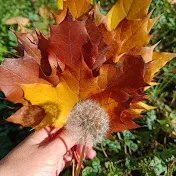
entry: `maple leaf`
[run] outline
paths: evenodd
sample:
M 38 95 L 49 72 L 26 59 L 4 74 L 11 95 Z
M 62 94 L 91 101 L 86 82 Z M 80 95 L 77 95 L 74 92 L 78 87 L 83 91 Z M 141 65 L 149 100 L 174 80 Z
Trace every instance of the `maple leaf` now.
M 110 132 L 116 132 L 140 127 L 132 120 L 140 117 L 141 112 L 155 108 L 144 104 L 140 101 L 147 99 L 144 90 L 149 86 L 153 84 L 155 74 L 169 61 L 176 56 L 176 54 L 168 53 L 161 53 L 153 52 L 156 45 L 150 47 L 146 46 L 149 42 L 151 38 L 149 33 L 157 19 L 150 19 L 151 13 L 147 15 L 151 0 L 142 1 L 136 0 L 119 0 L 105 16 L 101 14 L 97 5 L 92 9 L 92 2 L 87 0 L 65 0 L 67 1 L 59 0 L 58 5 L 62 11 L 55 15 L 57 25 L 51 25 L 50 38 L 46 39 L 41 33 L 37 31 L 31 34 L 16 34 L 20 44 L 20 54 L 22 58 L 14 60 L 6 59 L 0 68 L 0 73 L 5 76 L 0 78 L 0 88 L 5 94 L 7 99 L 16 103 L 26 101 L 23 107 L 13 115 L 6 120 L 25 126 L 30 126 L 37 129 L 47 126 L 54 126 L 59 129 L 64 126 L 70 113 L 75 105 L 82 101 L 89 99 L 97 103 L 107 111 L 110 121 Z M 29 112 L 29 116 L 24 116 Z M 138 5 L 138 10 L 135 9 Z
M 3 91 L 6 96 L 6 99 L 15 103 L 19 103 L 24 101 L 23 97 L 23 93 L 22 89 L 17 85 L 20 83 L 24 84 L 35 83 L 40 82 L 39 75 L 39 66 L 34 60 L 16 59 L 5 59 L 1 65 L 0 68 L 0 75 L 1 73 L 0 82 L 0 90 Z
M 79 101 L 83 100 L 101 91 L 105 87 L 98 85 L 99 81 L 102 85 L 103 82 L 107 83 L 100 77 L 94 78 L 92 72 L 84 62 L 83 60 L 78 60 L 74 65 L 70 66 L 66 66 L 64 72 L 60 74 L 60 81 L 56 88 L 51 85 L 41 84 L 26 84 L 20 85 L 24 92 L 24 97 L 33 105 L 41 106 L 40 107 L 45 110 L 46 115 L 41 123 L 34 128 L 39 128 L 50 125 L 54 125 L 58 128 L 62 128 L 65 123 L 67 119 L 68 114 L 71 110 L 74 105 Z
M 149 42 L 151 38 L 149 34 L 148 25 L 149 19 L 151 15 L 150 13 L 149 15 L 144 17 L 143 19 L 133 20 L 124 20 L 120 23 L 116 29 L 116 31 L 115 40 L 119 41 L 123 41 L 123 45 L 121 49 L 120 53 L 122 53 L 126 52 L 135 47 L 146 46 Z
M 21 57 L 26 60 L 32 60 L 36 61 L 39 66 L 39 75 L 42 79 L 43 78 L 54 85 L 57 85 L 59 81 L 59 79 L 57 75 L 56 77 L 57 72 L 55 67 L 51 68 L 48 57 L 48 51 L 49 41 L 38 31 L 34 31 L 36 32 L 28 33 L 24 33 L 20 34 L 16 33 L 17 38 L 19 43 L 17 49 L 18 52 Z
M 26 33 L 28 34 L 24 33 L 20 34 L 19 33 L 15 33 L 17 37 L 19 43 L 23 46 L 22 51 L 19 51 L 24 54 L 22 55 L 25 59 L 29 59 L 36 60 L 36 61 L 39 65 L 41 62 L 41 53 L 39 49 L 38 51 L 37 38 L 36 33 L 34 32 L 32 33 Z
M 49 47 L 49 57 L 56 61 L 62 70 L 64 69 L 64 66 L 65 64 L 70 65 L 77 61 L 80 58 L 81 54 L 81 48 L 84 44 L 87 38 L 87 33 L 85 29 L 84 22 L 82 21 L 77 21 L 72 18 L 71 15 L 68 14 L 65 20 L 59 25 L 51 26 L 51 37 Z
M 113 57 L 114 62 L 118 61 L 118 57 L 120 53 L 121 54 L 125 52 L 128 52 L 135 47 L 142 47 L 146 46 L 149 42 L 151 38 L 151 37 L 149 34 L 150 31 L 152 26 L 153 26 L 157 19 L 152 19 L 152 21 L 149 19 L 151 15 L 152 14 L 149 14 L 142 19 L 132 20 L 128 20 L 124 19 L 117 27 L 114 31 L 108 31 L 101 25 L 100 27 L 102 32 L 105 39 L 106 44 L 110 45 L 110 51 L 107 57 Z
M 59 83 L 59 79 L 57 75 L 57 69 L 55 67 L 51 67 L 51 62 L 48 57 L 49 57 L 48 50 L 49 45 L 49 41 L 38 31 L 35 33 L 37 34 L 38 42 L 38 49 L 40 50 L 41 54 L 40 65 L 40 69 L 39 76 L 49 82 L 55 86 Z
M 157 72 L 169 61 L 176 57 L 176 54 L 174 53 L 158 52 L 159 53 L 155 52 L 154 52 L 152 57 L 152 61 L 148 63 L 146 70 L 145 79 L 146 82 L 149 83 L 150 83 Z
M 94 69 L 93 70 L 101 67 L 101 66 L 106 60 L 106 52 L 107 52 L 109 48 L 106 44 L 104 40 L 103 35 L 99 28 L 96 25 L 92 18 L 92 16 L 88 16 L 90 17 L 86 20 L 85 25 L 88 35 L 89 40 L 86 42 L 82 48 L 82 55 L 84 59 L 84 60 L 90 68 Z
M 67 118 L 66 118 L 71 109 L 77 101 L 77 97 L 75 95 L 65 82 L 64 80 L 61 80 L 60 85 L 59 83 L 57 87 L 50 86 L 52 85 L 42 84 L 32 84 L 24 85 L 26 84 L 21 85 L 22 90 L 23 88 L 24 93 L 24 97 L 28 100 L 29 100 L 32 105 L 36 105 L 41 107 L 41 108 L 45 110 L 45 116 L 41 122 L 35 126 L 36 129 L 41 128 L 45 126 L 55 125 L 58 129 L 62 128 L 63 126 L 66 122 Z
M 93 0 L 71 0 L 73 1 L 67 0 L 58 0 L 58 8 L 62 10 L 65 8 L 63 7 L 67 7 L 69 10 L 71 14 L 74 18 L 78 18 L 89 11 L 91 7 L 92 1 Z M 67 1 L 65 3 L 65 5 L 63 1 Z
M 145 2 L 140 0 L 118 0 L 116 4 L 112 7 L 106 16 L 104 16 L 98 12 L 100 7 L 96 6 L 96 20 L 97 24 L 99 24 L 103 22 L 107 25 L 108 29 L 112 30 L 116 29 L 116 28 L 121 21 L 125 19 L 130 20 L 142 19 L 143 18 L 147 15 L 150 4 L 152 0 L 146 0 Z M 137 11 L 136 8 L 136 7 L 138 7 Z
M 110 124 L 111 130 L 110 132 L 116 131 L 120 131 L 126 129 L 128 126 L 128 129 L 133 128 L 135 128 L 140 127 L 134 123 L 130 117 L 130 115 L 127 119 L 125 115 L 126 110 L 128 110 L 131 102 L 140 97 L 136 91 L 140 88 L 145 86 L 146 84 L 144 80 L 144 62 L 142 58 L 138 56 L 129 55 L 125 55 L 124 57 L 123 55 L 124 60 L 123 65 L 117 75 L 117 70 L 110 80 L 106 89 L 93 97 L 96 101 L 102 105 L 109 113 L 110 117 Z M 108 65 L 109 66 L 112 70 L 112 65 Z M 135 81 L 137 77 L 138 81 Z

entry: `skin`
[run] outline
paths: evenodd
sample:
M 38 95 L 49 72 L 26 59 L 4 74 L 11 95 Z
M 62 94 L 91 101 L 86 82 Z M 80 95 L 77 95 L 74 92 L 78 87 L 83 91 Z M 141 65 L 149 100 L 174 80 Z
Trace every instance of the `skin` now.
M 67 165 L 69 165 L 73 157 L 73 153 L 72 151 L 73 147 L 76 148 L 77 153 L 80 154 L 82 146 L 75 146 L 75 142 L 69 137 L 65 131 L 57 131 L 53 128 L 44 128 L 40 130 L 35 132 L 28 137 L 19 145 L 7 155 L 4 159 L 0 161 L 0 175 L 3 176 L 12 176 L 10 175 L 17 176 L 55 176 L 59 174 Z M 86 158 L 92 159 L 96 155 L 95 151 L 88 147 L 87 146 L 86 153 Z

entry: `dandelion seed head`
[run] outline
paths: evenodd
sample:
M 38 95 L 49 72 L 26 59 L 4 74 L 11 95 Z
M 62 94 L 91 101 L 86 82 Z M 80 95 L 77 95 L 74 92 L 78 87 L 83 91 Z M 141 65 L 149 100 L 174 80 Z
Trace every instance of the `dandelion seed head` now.
M 109 119 L 108 115 L 102 107 L 94 101 L 87 99 L 89 100 L 81 101 L 75 105 L 70 114 L 65 128 L 66 128 L 67 131 L 73 138 L 77 143 L 82 144 L 86 143 L 87 144 L 93 143 L 95 145 L 101 142 L 105 136 L 109 129 Z

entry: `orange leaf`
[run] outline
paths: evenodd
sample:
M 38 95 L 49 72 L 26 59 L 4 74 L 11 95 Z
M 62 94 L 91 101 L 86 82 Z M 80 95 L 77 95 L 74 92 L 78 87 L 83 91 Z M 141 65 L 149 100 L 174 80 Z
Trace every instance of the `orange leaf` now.
M 123 20 L 118 26 L 116 30 L 116 34 L 115 39 L 117 41 L 123 41 L 124 43 L 121 49 L 121 53 L 126 52 L 133 48 L 134 47 L 146 46 L 149 42 L 151 38 L 149 34 L 148 27 L 149 19 L 151 14 L 150 14 L 142 19 L 134 20 Z

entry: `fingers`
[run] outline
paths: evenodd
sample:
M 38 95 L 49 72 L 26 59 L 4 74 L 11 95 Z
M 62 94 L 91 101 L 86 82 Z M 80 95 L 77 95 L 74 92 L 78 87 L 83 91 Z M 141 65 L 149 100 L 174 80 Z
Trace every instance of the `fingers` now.
M 88 150 L 86 154 L 86 158 L 89 159 L 93 159 L 96 155 L 96 151 L 92 149 L 90 150 Z
M 59 160 L 58 165 L 58 170 L 57 168 L 58 173 L 62 172 L 64 168 L 70 165 L 73 157 L 72 151 L 71 150 L 67 151 L 67 153 Z
M 46 142 L 47 142 L 52 139 L 53 134 L 55 134 L 57 130 L 55 129 L 57 128 L 51 127 L 45 127 L 41 129 L 36 131 L 30 135 L 27 139 L 28 143 L 29 141 L 32 146 L 32 144 L 36 145 L 34 144 L 39 144 L 43 142 L 43 143 Z
M 85 158 L 89 159 L 93 159 L 96 155 L 95 149 L 94 151 L 91 146 L 86 146 L 85 154 Z M 83 148 L 83 145 L 77 145 L 76 148 L 77 153 L 78 153 L 80 156 Z
M 48 143 L 47 148 L 47 150 L 51 150 L 56 151 L 56 155 L 59 159 L 60 158 L 69 150 L 75 145 L 75 141 L 64 131 L 60 131 L 62 132 L 58 134 L 52 141 Z
M 64 163 L 63 158 L 61 158 L 58 163 L 57 174 L 58 176 L 60 172 L 62 172 L 65 167 L 65 161 Z
M 55 156 L 59 158 L 61 157 L 75 145 L 75 141 L 63 130 L 64 131 L 57 131 L 55 128 L 51 127 L 45 127 L 33 133 L 33 134 L 28 137 L 28 141 L 27 139 L 26 142 L 30 142 L 30 144 L 35 145 L 37 144 L 39 146 L 47 146 L 45 150 L 52 151 L 57 155 Z M 87 146 L 86 149 L 85 153 L 85 157 L 88 159 L 92 159 L 96 156 L 96 152 L 93 150 L 91 146 Z M 76 148 L 78 155 L 81 155 L 81 150 L 82 152 L 83 145 L 77 145 Z

